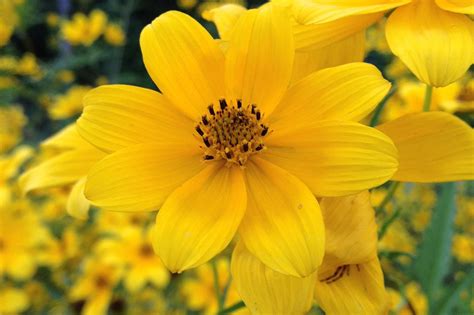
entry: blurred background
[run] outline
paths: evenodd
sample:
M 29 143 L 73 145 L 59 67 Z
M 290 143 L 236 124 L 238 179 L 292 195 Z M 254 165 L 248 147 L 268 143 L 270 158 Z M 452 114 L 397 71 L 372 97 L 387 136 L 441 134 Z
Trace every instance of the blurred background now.
M 58 153 L 41 149 L 40 143 L 76 119 L 82 111 L 82 98 L 91 89 L 102 84 L 117 83 L 129 84 L 156 89 L 145 71 L 138 42 L 141 29 L 162 13 L 169 10 L 180 10 L 193 16 L 217 38 L 216 26 L 202 17 L 205 12 L 225 3 L 234 3 L 249 7 L 260 6 L 265 1 L 223 0 L 109 0 L 105 1 L 71 0 L 44 1 L 38 0 L 0 0 L 0 280 L 0 314 L 215 314 L 218 308 L 216 291 L 225 292 L 224 307 L 239 306 L 240 299 L 232 285 L 229 274 L 230 248 L 220 255 L 216 261 L 180 275 L 171 275 L 154 254 L 149 240 L 150 228 L 154 222 L 154 214 L 142 213 L 135 214 L 104 212 L 93 208 L 88 218 L 81 220 L 70 217 L 65 210 L 70 187 L 39 190 L 25 198 L 18 190 L 16 180 L 23 171 Z M 403 184 L 394 192 L 388 185 L 375 189 L 371 193 L 379 227 L 379 249 L 393 314 L 427 314 L 429 305 L 442 305 L 449 314 L 474 314 L 474 186 L 471 181 L 440 185 Z M 424 86 L 416 81 L 399 60 L 393 57 L 385 42 L 382 22 L 368 29 L 366 61 L 375 64 L 396 87 L 377 120 L 385 121 L 422 109 Z M 434 91 L 432 108 L 449 112 L 461 118 L 472 126 L 474 121 L 474 83 L 471 71 L 460 81 Z M 311 314 L 323 314 L 316 305 Z M 239 307 L 238 314 L 247 314 L 245 308 Z

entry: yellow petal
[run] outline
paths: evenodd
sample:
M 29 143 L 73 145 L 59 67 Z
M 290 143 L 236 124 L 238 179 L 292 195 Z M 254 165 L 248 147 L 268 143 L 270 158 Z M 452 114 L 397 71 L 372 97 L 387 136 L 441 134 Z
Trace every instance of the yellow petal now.
M 30 304 L 29 298 L 27 294 L 24 290 L 11 287 L 3 287 L 0 291 L 0 313 L 5 314 L 17 314 L 26 311 Z
M 298 52 L 305 51 L 310 51 L 316 49 L 321 49 L 338 42 L 363 31 L 368 27 L 383 17 L 383 13 L 375 13 L 357 16 L 348 16 L 332 22 L 320 23 L 306 25 L 295 22 L 293 26 L 293 29 L 295 41 L 295 47 Z
M 372 260 L 363 264 L 341 266 L 337 268 L 332 268 L 328 274 L 325 270 L 319 270 L 318 279 L 315 288 L 315 300 L 327 315 L 346 315 L 387 314 L 389 303 L 388 296 L 385 290 L 382 270 L 378 258 Z
M 296 20 L 300 23 L 304 24 L 321 23 L 338 20 L 345 17 L 352 16 L 361 16 L 373 13 L 384 12 L 410 2 L 413 0 L 361 0 L 357 1 L 351 0 L 294 0 L 293 9 L 293 13 Z
M 365 51 L 365 32 L 362 31 L 335 43 L 319 49 L 315 49 L 308 51 L 297 51 L 295 54 L 292 77 L 291 82 L 293 83 L 318 70 L 330 67 L 334 67 L 340 65 L 353 62 L 363 62 Z
M 76 124 L 72 123 L 61 130 L 41 143 L 41 146 L 45 148 L 65 149 L 84 148 L 93 148 L 93 146 L 80 136 L 77 130 Z
M 214 22 L 218 30 L 219 36 L 222 40 L 229 40 L 232 32 L 236 24 L 238 19 L 246 10 L 246 8 L 240 5 L 231 3 L 230 4 L 226 4 L 210 10 L 203 12 L 203 18 L 209 21 Z
M 441 8 L 445 10 L 458 13 L 469 14 L 474 14 L 474 5 L 472 0 L 435 0 L 436 4 Z
M 439 8 L 431 1 L 418 1 L 412 4 L 396 9 L 389 18 L 386 25 L 386 38 L 393 53 L 398 56 L 409 69 L 424 83 L 437 87 L 445 86 L 459 79 L 468 69 L 474 58 L 474 22 L 464 15 L 448 12 Z
M 242 99 L 244 104 L 256 104 L 258 108 L 268 115 L 276 105 L 285 91 L 290 81 L 294 55 L 293 38 L 289 18 L 286 11 L 279 7 L 269 4 L 257 10 L 246 11 L 238 21 L 230 41 L 226 57 L 226 75 L 227 95 L 233 99 Z
M 310 128 L 297 128 L 298 124 L 292 130 L 288 129 L 284 133 L 280 133 L 276 129 L 265 142 L 269 149 L 260 154 L 265 159 L 287 170 L 301 180 L 318 196 L 340 196 L 352 194 L 380 185 L 392 177 L 398 167 L 397 151 L 390 138 L 375 129 L 353 122 L 329 121 L 315 122 Z
M 228 167 L 221 163 L 213 163 L 173 192 L 165 202 L 157 215 L 154 240 L 155 249 L 165 265 L 173 272 L 179 272 L 203 264 L 225 248 L 232 239 L 245 212 L 246 204 L 246 193 L 242 170 L 237 167 Z
M 208 105 L 216 102 L 224 96 L 224 55 L 209 33 L 196 21 L 188 15 L 175 11 L 168 11 L 157 18 L 143 29 L 140 38 L 140 42 L 144 63 L 150 76 L 163 94 L 173 101 L 175 105 L 192 119 L 200 117 Z
M 377 127 L 381 131 L 388 135 L 394 142 L 399 152 L 399 168 L 393 177 L 393 180 L 413 182 L 439 182 L 465 180 L 474 180 L 474 131 L 464 122 L 451 114 L 440 112 L 429 112 L 409 114 Z
M 324 252 L 324 227 L 323 220 L 317 200 L 306 186 L 295 177 L 283 170 L 265 161 L 256 158 L 247 163 L 245 172 L 247 185 L 248 207 L 238 232 L 249 251 L 269 267 L 276 271 L 286 274 L 301 277 L 310 276 L 321 263 Z
M 77 123 L 79 133 L 88 141 L 104 151 L 112 152 L 138 143 L 157 142 L 193 143 L 193 122 L 175 109 L 164 96 L 152 90 L 126 85 L 104 85 L 91 91 L 84 97 L 84 111 Z
M 263 314 L 288 315 L 305 314 L 311 307 L 313 298 L 314 286 L 316 279 L 316 272 L 305 278 L 300 278 L 282 274 L 275 271 L 266 266 L 261 262 L 246 249 L 242 242 L 239 242 L 235 248 L 232 257 L 231 268 L 232 278 L 238 292 L 244 302 L 253 314 Z
M 83 149 L 68 151 L 58 156 L 46 161 L 24 173 L 20 178 L 19 181 L 20 186 L 24 193 L 37 189 L 65 185 L 72 183 L 87 175 L 87 173 L 92 166 L 105 156 L 106 154 L 94 148 L 90 149 Z
M 326 229 L 326 250 L 323 265 L 338 266 L 346 264 L 353 264 L 362 263 L 368 261 L 377 254 L 377 228 L 374 211 L 371 205 L 369 192 L 365 191 L 356 195 L 342 197 L 324 198 L 321 201 L 321 208 Z
M 172 191 L 181 184 L 199 172 L 204 166 L 199 148 L 176 145 L 149 143 L 132 146 L 118 151 L 105 157 L 102 161 L 96 164 L 89 172 L 85 188 L 85 195 L 94 205 L 116 211 L 150 211 L 157 210 Z
M 383 78 L 380 72 L 375 66 L 364 63 L 352 63 L 332 68 L 324 69 L 314 73 L 297 82 L 288 90 L 279 104 L 268 120 L 269 127 L 276 133 L 285 133 L 292 130 L 307 128 L 322 120 L 348 120 L 359 121 L 368 115 L 386 95 L 390 88 L 390 83 Z
M 86 180 L 85 176 L 78 181 L 74 184 L 68 197 L 66 208 L 67 212 L 72 216 L 76 218 L 84 220 L 87 219 L 90 206 L 90 202 L 85 198 L 84 193 L 84 188 Z

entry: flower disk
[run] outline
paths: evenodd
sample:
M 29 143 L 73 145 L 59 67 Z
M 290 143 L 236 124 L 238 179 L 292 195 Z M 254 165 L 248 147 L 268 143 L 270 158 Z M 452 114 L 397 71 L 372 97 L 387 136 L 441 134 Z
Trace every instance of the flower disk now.
M 249 156 L 263 150 L 265 147 L 262 139 L 268 134 L 269 128 L 261 122 L 262 115 L 255 104 L 243 106 L 241 99 L 236 102 L 228 102 L 224 99 L 219 100 L 219 108 L 216 110 L 212 104 L 208 106 L 209 115 L 203 115 L 201 121 L 196 125 L 195 130 L 203 140 L 204 160 L 213 160 L 226 159 L 228 163 L 235 163 L 243 167 Z

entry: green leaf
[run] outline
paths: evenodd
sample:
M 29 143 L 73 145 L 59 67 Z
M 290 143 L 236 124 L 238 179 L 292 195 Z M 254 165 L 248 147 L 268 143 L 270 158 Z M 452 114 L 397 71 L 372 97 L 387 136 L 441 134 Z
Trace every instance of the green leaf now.
M 428 298 L 430 313 L 433 313 L 434 306 L 442 288 L 442 281 L 449 270 L 449 265 L 451 262 L 451 245 L 453 230 L 453 223 L 456 211 L 455 196 L 456 187 L 454 182 L 438 185 L 441 189 L 433 214 L 430 224 L 424 233 L 422 242 L 418 251 L 414 267 L 415 272 L 419 282 Z
M 453 286 L 447 289 L 445 294 L 441 300 L 439 301 L 436 313 L 439 314 L 452 314 L 451 310 L 459 296 L 462 291 L 468 288 L 473 286 L 474 282 L 474 269 L 471 269 L 465 277 L 459 281 Z

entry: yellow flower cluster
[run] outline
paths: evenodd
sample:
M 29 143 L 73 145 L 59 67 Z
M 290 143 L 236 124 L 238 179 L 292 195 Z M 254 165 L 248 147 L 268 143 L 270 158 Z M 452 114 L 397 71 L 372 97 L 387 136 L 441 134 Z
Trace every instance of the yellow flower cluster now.
M 69 118 L 80 113 L 82 110 L 82 100 L 84 97 L 92 88 L 88 86 L 82 86 L 78 85 L 76 86 L 72 86 L 65 94 L 57 96 L 56 98 L 47 108 L 50 118 L 56 120 Z
M 18 106 L 0 106 L 0 154 L 4 153 L 10 149 L 22 140 L 22 130 L 26 123 L 27 123 L 27 119 L 23 112 L 22 108 Z

